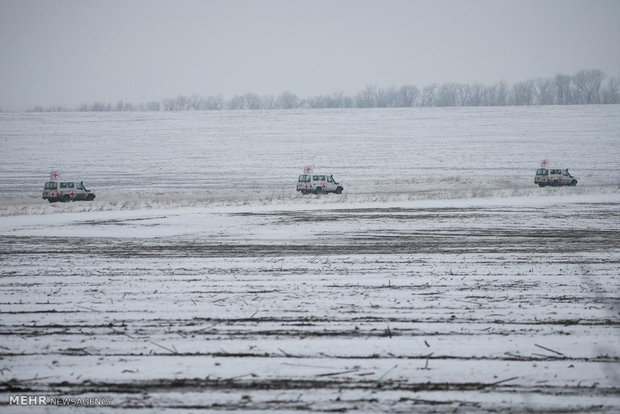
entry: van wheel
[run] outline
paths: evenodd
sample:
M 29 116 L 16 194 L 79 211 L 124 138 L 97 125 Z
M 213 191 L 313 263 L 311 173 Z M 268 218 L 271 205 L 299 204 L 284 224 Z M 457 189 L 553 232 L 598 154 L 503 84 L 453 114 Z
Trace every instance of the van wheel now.
M 48 202 L 51 203 L 55 203 L 56 201 L 55 199 L 49 198 L 48 197 Z
M 318 194 L 317 195 L 322 193 L 322 189 L 321 187 L 317 187 L 314 191 L 314 194 Z
M 69 195 L 65 195 L 64 197 L 63 195 L 62 202 L 69 202 L 71 199 Z
M 544 184 L 542 183 L 537 184 L 540 186 L 538 187 L 544 187 Z
M 337 187 L 337 189 L 335 191 L 336 194 L 341 194 L 343 190 L 343 188 L 341 187 Z
M 571 181 L 570 186 L 576 186 L 577 182 L 578 181 L 575 180 Z
M 556 187 L 560 186 L 559 185 L 558 181 L 553 181 L 552 184 L 552 186 Z
M 90 201 L 94 200 L 95 196 L 94 194 L 88 194 L 87 199 L 85 200 Z

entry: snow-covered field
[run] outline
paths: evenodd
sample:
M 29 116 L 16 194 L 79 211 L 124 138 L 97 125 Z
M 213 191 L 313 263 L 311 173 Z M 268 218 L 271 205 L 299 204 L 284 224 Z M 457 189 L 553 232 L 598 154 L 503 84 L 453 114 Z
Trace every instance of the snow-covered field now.
M 0 406 L 9 404 L 9 395 L 112 397 L 112 405 L 96 412 L 191 412 L 206 408 L 223 410 L 405 412 L 617 412 L 620 408 L 620 288 L 620 107 L 614 106 L 526 108 L 473 108 L 145 114 L 0 114 L 0 196 Z M 52 167 L 88 183 L 98 195 L 94 202 L 48 204 L 40 199 L 40 189 Z M 300 196 L 292 190 L 296 176 L 306 163 L 333 173 L 346 186 L 344 195 Z M 569 170 L 581 180 L 575 188 L 537 188 L 532 175 L 542 158 Z M 10 407 L 10 411 L 53 412 L 56 407 Z
M 617 192 L 620 185 L 620 106 L 616 105 L 563 107 L 437 108 L 347 110 L 244 111 L 169 113 L 104 113 L 0 114 L 0 215 L 49 213 L 55 211 L 139 209 L 187 206 L 255 204 L 316 204 L 316 198 L 296 195 L 292 188 L 304 165 L 313 163 L 318 171 L 330 172 L 345 185 L 344 197 L 322 197 L 318 203 L 338 203 L 543 195 Z M 59 169 L 65 177 L 82 180 L 98 194 L 95 204 L 51 205 L 40 202 L 42 187 L 50 172 Z M 532 185 L 535 170 L 542 159 L 548 159 L 552 165 L 569 169 L 580 181 L 576 189 L 540 189 Z

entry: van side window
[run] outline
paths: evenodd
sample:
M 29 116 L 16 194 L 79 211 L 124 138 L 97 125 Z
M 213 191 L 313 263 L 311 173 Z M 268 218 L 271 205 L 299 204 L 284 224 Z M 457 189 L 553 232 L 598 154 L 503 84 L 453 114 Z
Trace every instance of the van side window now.
M 313 181 L 319 181 L 319 177 L 318 175 L 314 175 L 313 177 Z
M 74 188 L 74 183 L 72 182 L 68 182 L 67 184 L 67 188 Z
M 84 190 L 83 185 L 79 183 L 76 183 L 76 189 L 79 190 Z
M 67 183 L 65 182 L 61 182 L 60 185 L 61 190 L 63 188 L 67 188 Z
M 325 181 L 325 179 L 326 179 L 324 175 L 321 175 L 320 177 L 320 181 Z

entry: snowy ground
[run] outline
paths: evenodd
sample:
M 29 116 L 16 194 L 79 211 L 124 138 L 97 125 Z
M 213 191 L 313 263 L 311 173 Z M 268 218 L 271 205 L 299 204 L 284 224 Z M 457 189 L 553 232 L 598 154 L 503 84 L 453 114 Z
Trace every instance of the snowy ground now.
M 61 211 L 138 209 L 204 205 L 352 203 L 430 199 L 448 199 L 607 193 L 620 191 L 620 105 L 552 107 L 371 109 L 362 110 L 235 111 L 172 113 L 108 113 L 0 114 L 0 215 L 39 214 Z M 61 170 L 65 177 L 83 180 L 98 195 L 95 203 L 77 203 L 71 206 L 41 203 L 41 191 L 52 170 Z M 291 191 L 303 165 L 314 164 L 317 170 L 332 173 L 346 188 L 342 197 L 316 199 L 297 195 Z M 580 180 L 576 189 L 540 189 L 533 185 L 534 172 L 542 159 L 548 159 L 551 165 L 569 169 Z
M 157 115 L 156 121 L 143 114 L 2 115 L 3 152 L 0 212 L 0 406 L 8 404 L 9 395 L 112 397 L 112 406 L 96 412 L 191 412 L 206 408 L 223 410 L 405 412 L 617 412 L 620 408 L 619 288 L 620 254 L 620 126 L 618 106 L 568 108 L 518 108 L 343 111 L 192 114 Z M 339 145 L 353 145 L 358 134 L 360 147 L 341 154 L 316 154 L 347 186 L 344 195 L 300 197 L 290 190 L 290 180 L 304 163 L 303 152 L 311 149 L 299 136 L 319 137 L 320 130 Z M 78 157 L 58 167 L 66 171 L 95 172 L 92 186 L 100 196 L 94 203 L 47 204 L 37 197 L 44 154 L 57 158 L 66 148 L 74 148 Z M 533 186 L 532 172 L 540 158 L 556 159 L 581 179 L 577 188 L 540 188 Z M 216 156 L 201 146 L 200 134 L 212 129 L 232 137 L 234 124 L 247 145 L 213 142 Z M 534 133 L 547 138 L 564 130 L 569 145 L 555 149 L 545 143 L 541 152 L 530 146 Z M 219 172 L 239 188 L 217 190 L 220 181 L 208 179 Z M 275 153 L 258 150 L 269 138 L 268 123 L 277 143 Z M 56 407 L 9 407 L 15 412 L 54 412 Z M 273 187 L 254 177 L 267 166 Z M 79 156 L 85 152 L 99 154 L 90 164 Z M 178 157 L 195 152 L 196 159 L 183 164 Z M 134 182 L 150 178 L 144 189 L 132 189 Z M 120 147 L 124 134 L 139 137 Z M 62 150 L 46 141 L 48 136 L 56 137 Z M 379 130 L 393 138 L 380 143 Z M 418 143 L 413 146 L 405 136 L 408 130 Z M 201 164 L 205 157 L 221 165 Z M 290 166 L 279 163 L 288 153 Z M 96 140 L 111 136 L 109 144 Z M 190 142 L 178 142 L 184 133 Z

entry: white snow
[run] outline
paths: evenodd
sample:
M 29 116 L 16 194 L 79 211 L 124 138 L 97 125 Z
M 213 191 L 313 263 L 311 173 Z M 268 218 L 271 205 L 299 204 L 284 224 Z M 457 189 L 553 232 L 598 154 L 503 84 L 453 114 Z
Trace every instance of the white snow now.
M 296 179 L 306 164 L 313 164 L 317 170 L 330 171 L 346 188 L 341 197 L 321 197 L 319 203 L 343 203 L 408 200 L 590 194 L 617 192 L 620 185 L 620 105 L 554 107 L 428 108 L 354 110 L 321 110 L 163 113 L 102 113 L 0 114 L 2 152 L 0 156 L 0 215 L 39 214 L 63 211 L 141 209 L 207 205 L 304 204 L 317 202 L 315 196 L 304 197 L 294 192 Z M 97 195 L 95 202 L 47 205 L 40 199 L 43 185 L 52 170 L 60 170 L 66 178 L 82 179 Z M 570 171 L 580 180 L 576 188 L 539 188 L 533 185 L 534 173 L 542 158 Z
M 620 407 L 619 348 L 620 190 L 620 106 L 472 108 L 137 114 L 1 114 L 0 195 L 0 405 L 15 393 L 113 397 L 113 406 L 96 411 L 189 412 L 202 409 L 282 411 L 476 412 L 527 411 L 617 412 Z M 83 180 L 97 193 L 96 201 L 49 204 L 40 199 L 41 186 L 53 168 Z M 332 172 L 346 186 L 344 195 L 302 196 L 294 193 L 295 178 L 308 163 Z M 576 188 L 538 188 L 533 183 L 533 173 L 541 159 L 549 159 L 580 178 Z M 9 407 L 16 412 L 37 412 L 36 407 Z

